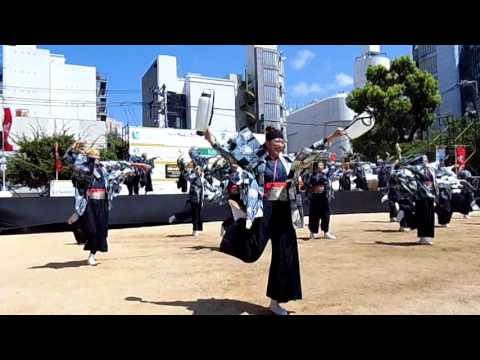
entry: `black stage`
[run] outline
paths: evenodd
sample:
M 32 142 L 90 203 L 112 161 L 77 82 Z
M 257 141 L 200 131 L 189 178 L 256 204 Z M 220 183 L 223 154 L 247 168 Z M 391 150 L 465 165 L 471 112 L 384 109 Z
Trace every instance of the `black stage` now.
M 72 229 L 65 223 L 74 210 L 74 197 L 31 197 L 19 198 L 0 198 L 0 233 L 4 234 L 64 231 Z M 182 210 L 186 200 L 186 195 L 179 194 L 177 195 L 154 195 L 120 196 L 114 199 L 109 223 L 111 228 L 137 227 L 142 226 L 163 225 L 168 223 L 168 218 L 175 212 Z M 331 206 L 332 214 L 367 213 L 388 211 L 387 205 L 379 203 L 383 194 L 379 192 L 354 192 L 336 192 Z M 227 217 L 228 211 L 228 205 L 220 206 L 207 203 L 202 214 L 205 221 L 220 221 Z M 304 206 L 305 215 L 308 215 L 308 206 Z

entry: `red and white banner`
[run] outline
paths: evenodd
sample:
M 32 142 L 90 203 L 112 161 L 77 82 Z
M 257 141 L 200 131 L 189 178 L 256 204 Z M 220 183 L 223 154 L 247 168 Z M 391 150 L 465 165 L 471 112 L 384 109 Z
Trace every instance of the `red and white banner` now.
M 466 153 L 466 146 L 464 145 L 457 145 L 455 149 L 456 165 L 457 170 L 460 171 L 464 169 L 466 165 L 467 154 Z
M 12 123 L 12 116 L 10 108 L 4 108 L 3 111 L 4 114 L 3 119 L 3 151 L 13 151 L 13 146 L 9 143 L 8 142 L 9 134 L 11 129 Z

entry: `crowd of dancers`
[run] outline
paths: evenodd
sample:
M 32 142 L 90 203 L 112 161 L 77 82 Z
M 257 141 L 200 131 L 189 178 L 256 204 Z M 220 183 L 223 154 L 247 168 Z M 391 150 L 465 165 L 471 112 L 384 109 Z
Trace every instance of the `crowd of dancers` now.
M 280 304 L 302 298 L 301 282 L 296 230 L 304 227 L 304 202 L 308 201 L 310 239 L 323 238 L 330 240 L 336 239 L 330 228 L 330 203 L 334 196 L 332 183 L 340 182 L 340 190 L 349 190 L 351 186 L 351 170 L 337 166 L 330 160 L 329 145 L 346 134 L 343 129 L 338 129 L 330 135 L 293 155 L 284 155 L 285 143 L 282 132 L 270 126 L 265 133 L 265 144 L 260 144 L 249 129 L 245 128 L 224 143 L 219 143 L 208 128 L 203 135 L 216 151 L 217 155 L 204 155 L 195 147 L 177 160 L 180 173 L 178 187 L 189 194 L 184 209 L 169 218 L 170 224 L 192 218 L 193 237 L 203 231 L 202 208 L 205 201 L 221 204 L 228 203 L 230 210 L 221 226 L 220 251 L 248 263 L 256 262 L 261 256 L 269 240 L 271 240 L 272 254 L 267 290 L 272 312 L 279 315 L 287 315 L 288 311 Z M 400 232 L 416 228 L 419 244 L 432 246 L 435 233 L 435 212 L 440 226 L 447 227 L 453 211 L 459 211 L 466 216 L 476 206 L 469 172 L 461 172 L 457 175 L 440 163 L 429 163 L 425 155 L 399 159 L 394 162 L 377 164 L 380 191 L 386 192 L 383 201 L 390 203 L 390 221 L 400 223 Z M 75 190 L 75 212 L 68 221 L 74 226 L 75 237 L 84 239 L 85 249 L 90 252 L 88 262 L 94 266 L 96 251 L 107 252 L 108 215 L 113 199 L 120 191 L 120 184 L 131 177 L 149 173 L 153 165 L 140 160 L 100 162 L 97 151 L 86 148 L 85 143 L 77 143 L 66 153 L 65 160 L 72 165 Z M 354 181 L 359 190 L 368 190 L 364 167 L 357 166 Z

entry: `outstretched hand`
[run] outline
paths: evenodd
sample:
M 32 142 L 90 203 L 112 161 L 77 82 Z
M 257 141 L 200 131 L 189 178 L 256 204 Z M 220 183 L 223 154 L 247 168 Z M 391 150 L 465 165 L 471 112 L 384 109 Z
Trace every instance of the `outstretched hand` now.
M 346 134 L 345 130 L 342 128 L 337 128 L 334 132 L 327 137 L 327 141 L 330 143 L 335 139 L 344 136 Z
M 334 139 L 335 138 L 343 136 L 347 133 L 346 132 L 343 128 L 337 128 L 333 134 Z
M 141 168 L 148 171 L 149 170 L 153 167 L 152 166 L 147 164 L 141 163 L 132 163 L 131 165 L 134 167 Z
M 85 150 L 86 146 L 87 145 L 85 140 L 77 140 L 71 145 L 67 151 L 68 151 L 71 149 L 73 149 L 75 151 L 81 151 Z
M 215 143 L 215 138 L 212 133 L 210 129 L 211 128 L 208 128 L 204 130 L 204 138 L 213 146 Z

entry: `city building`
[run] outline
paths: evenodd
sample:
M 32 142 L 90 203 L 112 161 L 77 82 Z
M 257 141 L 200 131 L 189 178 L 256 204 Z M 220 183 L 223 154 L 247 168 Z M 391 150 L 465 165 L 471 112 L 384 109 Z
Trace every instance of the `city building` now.
M 188 74 L 185 79 L 185 90 L 187 101 L 187 128 L 196 129 L 196 120 L 198 101 L 202 93 L 206 89 L 210 89 L 214 90 L 214 111 L 211 126 L 212 131 L 221 131 L 234 132 L 237 130 L 236 115 L 236 81 L 230 79 L 230 77 L 224 79 L 208 77 L 197 74 Z
M 442 101 L 437 110 L 437 115 L 440 119 L 450 117 L 457 118 L 462 115 L 462 107 L 460 81 L 459 66 L 459 45 L 413 45 L 413 58 L 419 69 L 429 72 L 438 80 L 440 93 L 442 98 Z M 434 124 L 439 124 L 442 122 L 437 122 Z
M 369 66 L 382 65 L 388 69 L 390 68 L 390 60 L 385 53 L 381 53 L 380 49 L 380 45 L 362 45 L 362 51 L 361 56 L 357 57 L 354 64 L 354 88 L 363 88 L 366 83 L 366 73 Z
M 3 108 L 11 108 L 13 118 L 11 133 L 11 139 L 15 146 L 15 138 L 24 135 L 30 138 L 35 131 L 39 130 L 47 134 L 57 131 L 67 130 L 77 138 L 82 138 L 100 146 L 104 145 L 105 123 L 97 120 L 105 117 L 105 109 L 97 108 L 98 103 L 106 105 L 105 80 L 99 83 L 99 87 L 97 92 L 97 72 L 95 67 L 67 64 L 64 55 L 54 54 L 46 49 L 40 49 L 35 45 L 2 45 L 2 62 L 0 76 L 0 100 Z
M 143 126 L 148 127 L 188 129 L 195 129 L 198 101 L 203 91 L 207 89 L 213 89 L 215 93 L 214 110 L 211 127 L 215 131 L 236 131 L 237 127 L 236 118 L 236 103 L 237 81 L 236 75 L 230 75 L 225 78 L 217 78 L 204 76 L 200 74 L 188 74 L 183 78 L 177 78 L 177 60 L 174 56 L 159 55 L 142 78 L 143 117 Z
M 107 82 L 106 78 L 102 76 L 98 71 L 96 74 L 96 85 L 97 107 L 97 121 L 107 121 Z
M 339 127 L 343 128 L 353 120 L 355 114 L 346 104 L 347 93 L 341 93 L 336 95 L 314 102 L 300 109 L 291 112 L 287 117 L 288 131 L 288 144 L 289 152 L 297 152 L 317 141 L 322 139 Z M 337 142 L 330 150 L 336 153 L 338 158 L 342 160 L 345 155 L 345 150 L 342 150 L 342 142 Z
M 169 127 L 182 128 L 186 128 L 186 98 L 184 94 L 184 79 L 177 78 L 177 60 L 174 56 L 159 55 L 142 78 L 142 100 L 143 104 L 142 117 L 143 126 L 148 127 L 157 127 L 164 128 Z M 170 106 L 173 102 L 176 105 L 168 107 L 167 99 L 170 98 Z
M 249 45 L 247 48 L 247 55 L 245 77 L 239 85 L 239 92 L 238 92 L 240 112 L 239 117 L 239 127 L 249 126 L 255 132 L 263 132 L 267 126 L 273 126 L 283 130 L 285 136 L 287 136 L 286 108 L 285 103 L 285 75 L 284 64 L 286 59 L 279 50 L 277 45 Z
M 124 126 L 123 122 L 122 122 L 110 117 L 107 117 L 105 121 L 106 131 L 107 134 L 110 134 L 121 135 L 123 131 Z
M 480 82 L 480 45 L 460 45 L 459 65 L 460 81 L 464 81 L 466 86 L 461 86 L 462 110 L 462 114 L 469 113 L 476 111 L 478 115 L 480 108 L 480 99 L 478 91 L 478 86 Z
M 97 98 L 96 83 L 96 69 L 92 67 L 66 64 L 66 60 L 63 55 L 53 54 L 48 50 L 38 48 L 34 45 L 19 45 L 15 46 L 3 45 L 2 84 L 3 106 L 13 108 L 17 110 L 22 110 L 30 116 L 37 118 L 56 118 L 82 120 L 97 120 L 96 104 Z

